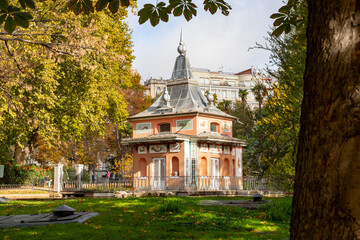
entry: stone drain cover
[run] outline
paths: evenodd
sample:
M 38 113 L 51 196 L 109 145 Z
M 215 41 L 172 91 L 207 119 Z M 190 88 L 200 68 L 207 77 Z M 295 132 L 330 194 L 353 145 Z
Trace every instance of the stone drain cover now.
M 96 212 L 73 212 L 76 210 L 64 205 L 63 205 L 53 210 L 53 213 L 42 214 L 24 215 L 0 216 L 0 227 L 4 228 L 11 227 L 25 227 L 41 225 L 59 224 L 72 223 L 84 223 L 87 219 L 96 216 L 100 214 Z

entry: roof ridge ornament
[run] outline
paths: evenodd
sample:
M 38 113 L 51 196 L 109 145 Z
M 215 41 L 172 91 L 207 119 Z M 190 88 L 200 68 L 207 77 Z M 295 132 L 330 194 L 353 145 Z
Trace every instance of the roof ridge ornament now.
M 177 51 L 178 49 L 179 54 L 185 56 L 186 54 L 186 49 L 185 44 L 183 38 L 183 32 L 181 27 L 181 32 L 179 45 Z
M 167 86 L 167 82 L 165 85 L 165 89 L 164 93 L 163 98 L 166 104 L 166 107 L 170 107 L 170 96 L 168 92 Z
M 210 105 L 211 108 L 213 105 L 214 100 L 214 96 L 211 92 L 211 84 L 208 92 L 207 99 L 209 101 Z

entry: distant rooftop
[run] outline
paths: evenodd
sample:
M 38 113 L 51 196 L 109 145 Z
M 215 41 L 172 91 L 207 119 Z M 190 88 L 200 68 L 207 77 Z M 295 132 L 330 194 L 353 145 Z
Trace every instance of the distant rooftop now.
M 250 68 L 241 72 L 237 73 L 230 72 L 216 71 L 212 71 L 208 69 L 204 68 L 193 68 L 191 69 L 195 72 L 206 72 L 214 74 L 225 75 L 239 75 L 252 74 L 252 69 Z

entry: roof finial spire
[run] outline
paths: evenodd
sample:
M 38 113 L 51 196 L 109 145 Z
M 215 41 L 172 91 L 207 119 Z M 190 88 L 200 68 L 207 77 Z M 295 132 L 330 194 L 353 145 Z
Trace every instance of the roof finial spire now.
M 181 34 L 180 39 L 180 43 L 183 43 L 183 31 L 181 27 Z
M 186 48 L 184 43 L 183 36 L 182 28 L 181 27 L 181 31 L 180 42 L 178 48 L 179 49 L 177 49 L 180 55 L 184 55 L 185 57 L 186 52 Z

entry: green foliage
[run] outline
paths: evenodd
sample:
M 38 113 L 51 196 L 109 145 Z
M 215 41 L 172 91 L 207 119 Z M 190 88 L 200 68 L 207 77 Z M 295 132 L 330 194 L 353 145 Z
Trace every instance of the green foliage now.
M 283 182 L 283 188 L 291 187 L 294 179 L 298 140 L 298 136 L 300 125 L 301 106 L 303 94 L 303 76 L 305 68 L 306 42 L 297 40 L 303 32 L 299 31 L 277 37 L 270 35 L 265 46 L 258 45 L 259 48 L 271 51 L 271 62 L 278 70 L 267 69 L 270 75 L 277 79 L 277 83 L 272 86 L 273 90 L 267 101 L 265 102 L 263 119 L 259 121 L 253 131 L 252 138 L 248 140 L 248 147 L 244 155 L 244 159 L 249 163 L 246 167 L 247 171 L 271 177 L 279 180 L 279 184 Z
M 255 119 L 255 115 L 253 111 L 251 110 L 247 104 L 245 99 L 241 101 L 236 101 L 232 110 L 229 114 L 238 118 L 237 119 L 233 124 L 233 136 L 238 138 L 245 139 L 249 138 L 251 135 L 253 127 L 254 129 Z
M 167 7 L 164 6 L 167 5 L 163 2 L 160 2 L 155 6 L 151 4 L 145 4 L 143 9 L 140 10 L 138 14 L 140 16 L 139 19 L 139 23 L 142 24 L 146 22 L 146 21 L 150 19 L 151 26 L 155 26 L 159 23 L 160 19 L 165 22 L 167 22 L 169 18 L 168 13 L 169 15 L 170 11 Z
M 265 205 L 260 207 L 259 210 L 264 211 L 266 212 L 266 216 L 268 220 L 279 222 L 290 222 L 292 206 L 292 198 L 288 197 L 284 197 L 286 198 L 276 199 L 276 201 L 273 200 Z
M 64 180 L 67 181 L 75 181 L 76 179 L 76 172 L 74 168 L 69 166 L 65 166 L 63 167 L 64 175 Z
M 266 86 L 263 84 L 262 79 L 261 81 L 257 81 L 254 86 L 251 90 L 254 94 L 255 95 L 255 99 L 257 100 L 259 105 L 258 110 L 258 119 L 261 120 L 262 118 L 262 107 L 264 100 L 264 99 L 268 94 L 268 92 Z
M 172 13 L 176 17 L 183 15 L 186 20 L 189 21 L 195 16 L 197 15 L 197 5 L 191 0 L 169 0 L 169 4 L 167 6 L 165 2 L 160 2 L 155 5 L 151 4 L 145 4 L 143 8 L 138 12 L 139 18 L 139 23 L 141 24 L 145 23 L 149 18 L 152 26 L 156 26 L 159 22 L 161 20 L 168 23 L 169 15 Z M 211 14 L 215 14 L 217 11 L 219 9 L 223 15 L 228 15 L 231 9 L 231 7 L 228 3 L 223 0 L 206 0 L 203 2 L 205 11 L 209 11 Z
M 222 111 L 229 114 L 231 112 L 232 106 L 232 102 L 229 100 L 223 100 L 223 101 L 217 104 L 217 108 L 218 108 Z
M 13 162 L 15 161 L 9 161 L 5 164 L 4 171 L 4 177 L 0 179 L 0 184 L 25 184 L 30 185 L 34 182 L 32 181 L 37 181 L 43 179 L 48 175 L 50 179 L 53 178 L 53 169 L 51 168 L 46 168 L 40 167 L 33 165 L 20 165 Z
M 293 31 L 302 32 L 296 37 L 300 41 L 305 41 L 306 39 L 305 29 L 307 25 L 307 5 L 305 0 L 288 0 L 286 5 L 282 6 L 278 11 L 278 13 L 271 14 L 270 18 L 275 19 L 273 24 L 275 28 L 274 29 L 272 34 L 276 37 L 279 37 L 282 33 L 289 34 L 293 28 Z
M 248 140 L 248 146 L 244 153 L 245 172 L 249 174 L 256 174 L 269 177 L 275 179 L 274 183 L 277 187 L 288 191 L 292 188 L 294 179 L 298 140 L 298 135 L 300 127 L 300 122 L 301 106 L 303 94 L 303 76 L 305 68 L 306 45 L 306 41 L 301 41 L 300 37 L 305 34 L 305 28 L 299 28 L 278 37 L 269 33 L 265 46 L 257 45 L 257 48 L 263 49 L 271 52 L 270 59 L 270 64 L 276 67 L 275 71 L 273 67 L 266 70 L 278 82 L 272 86 L 272 94 L 268 96 L 263 108 L 263 118 L 256 122 L 256 126 L 252 129 L 251 136 Z M 306 4 L 302 1 L 289 1 L 289 4 L 297 3 L 296 7 L 286 8 L 282 8 L 279 14 L 275 14 L 271 17 L 279 18 L 288 11 L 299 16 L 306 16 Z M 280 24 L 280 19 L 276 24 Z
M 126 11 L 120 10 L 114 15 L 105 10 L 88 16 L 84 15 L 77 16 L 67 11 L 65 2 L 44 1 L 36 3 L 37 7 L 44 10 L 34 12 L 35 21 L 29 26 L 28 30 L 17 37 L 20 41 L 8 41 L 0 47 L 2 55 L 0 59 L 0 123 L 0 155 L 8 155 L 15 150 L 15 154 L 25 152 L 32 154 L 37 145 L 40 136 L 49 147 L 60 146 L 65 141 L 81 141 L 85 134 L 94 137 L 104 135 L 106 123 L 120 124 L 127 118 L 126 103 L 122 90 L 131 86 L 133 75 L 131 65 L 133 60 L 130 30 L 124 20 L 127 15 Z M 25 44 L 21 41 L 29 41 L 43 43 L 49 50 L 38 44 Z M 53 159 L 54 163 L 59 160 Z M 20 160 L 14 156 L 16 161 Z
M 24 184 L 27 179 L 28 179 L 29 173 L 25 167 L 26 166 L 21 166 L 19 165 L 9 161 L 8 163 L 4 165 L 4 177 L 2 178 L 0 178 L 0 183 L 5 184 Z
M 223 15 L 228 16 L 229 14 L 229 10 L 231 10 L 232 9 L 230 5 L 223 0 L 214 1 L 212 0 L 205 0 L 204 3 L 204 10 L 206 11 L 210 11 L 211 14 L 215 14 L 216 13 L 218 9 L 220 9 Z
M 0 6 L 0 25 L 2 25 L 5 21 L 4 27 L 5 31 L 9 33 L 13 33 L 15 31 L 16 27 L 16 26 L 20 26 L 24 28 L 28 28 L 29 26 L 29 21 L 33 18 L 31 14 L 27 12 L 21 12 L 21 8 L 11 5 L 10 6 L 6 0 L 2 0 Z M 34 4 L 32 0 L 19 0 L 20 3 L 22 8 L 25 9 L 26 7 L 27 6 L 33 9 L 35 8 Z
M 13 1 L 9 4 L 7 0 L 0 0 L 0 26 L 4 25 L 5 31 L 11 34 L 15 31 L 16 27 L 29 28 L 29 21 L 36 15 L 38 10 L 43 8 L 42 1 L 22 0 Z M 139 12 L 139 23 L 142 24 L 149 20 L 152 26 L 156 26 L 161 21 L 167 22 L 171 13 L 175 16 L 183 15 L 187 21 L 191 20 L 197 14 L 196 5 L 190 0 L 169 0 L 168 4 L 164 2 L 158 2 L 154 5 L 149 3 L 144 5 L 144 6 Z M 123 11 L 126 7 L 134 7 L 135 5 L 134 1 L 126 0 L 68 0 L 64 2 L 69 10 L 76 14 L 92 15 L 95 11 L 104 11 L 108 9 L 112 14 Z M 228 3 L 223 0 L 206 0 L 203 2 L 204 6 L 204 10 L 214 15 L 219 9 L 223 15 L 229 15 L 231 7 Z M 26 11 L 29 7 L 32 11 L 26 12 Z

